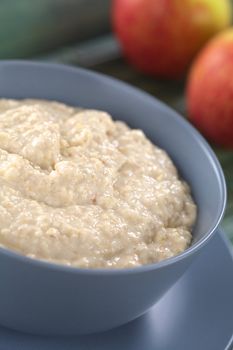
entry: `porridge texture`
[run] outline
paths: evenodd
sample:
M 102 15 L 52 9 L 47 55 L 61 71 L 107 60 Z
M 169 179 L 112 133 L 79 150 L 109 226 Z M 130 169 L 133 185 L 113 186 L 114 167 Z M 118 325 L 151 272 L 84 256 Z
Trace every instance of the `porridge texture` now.
M 111 116 L 102 111 L 77 109 L 60 103 L 40 100 L 16 100 L 0 99 L 0 245 L 30 257 L 67 265 L 89 268 L 120 268 L 133 267 L 155 262 L 171 257 L 185 250 L 191 242 L 191 229 L 196 217 L 196 207 L 191 197 L 188 185 L 178 177 L 176 168 L 166 153 L 152 144 L 140 130 L 133 130 L 122 122 L 112 120 Z

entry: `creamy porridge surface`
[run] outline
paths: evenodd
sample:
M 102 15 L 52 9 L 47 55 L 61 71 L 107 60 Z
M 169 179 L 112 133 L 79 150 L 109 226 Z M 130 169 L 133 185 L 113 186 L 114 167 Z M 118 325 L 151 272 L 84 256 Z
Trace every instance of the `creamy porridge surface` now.
M 184 181 L 180 180 L 176 169 L 166 153 L 151 143 L 140 130 L 133 130 L 121 121 L 114 122 L 106 112 L 92 110 L 82 110 L 59 103 L 39 100 L 14 100 L 0 99 L 0 245 L 19 252 L 27 256 L 73 266 L 96 268 L 102 267 L 117 268 L 132 267 L 159 261 L 177 254 L 186 249 L 191 241 L 191 229 L 196 217 L 196 207 L 190 195 L 189 187 Z

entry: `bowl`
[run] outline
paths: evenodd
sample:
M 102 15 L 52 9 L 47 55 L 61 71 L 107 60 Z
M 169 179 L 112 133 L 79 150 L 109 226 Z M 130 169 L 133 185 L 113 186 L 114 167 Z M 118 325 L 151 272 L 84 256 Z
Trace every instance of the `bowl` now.
M 182 177 L 190 184 L 193 196 L 198 206 L 198 214 L 196 224 L 193 230 L 193 241 L 191 247 L 178 256 L 156 263 L 130 269 L 83 269 L 58 265 L 29 258 L 4 248 L 0 248 L 0 324 L 21 331 L 38 334 L 81 334 L 104 331 L 131 321 L 144 313 L 163 296 L 182 275 L 201 252 L 206 244 L 214 234 L 223 216 L 226 200 L 226 190 L 224 178 L 221 168 L 213 152 L 201 135 L 185 120 L 171 109 L 149 95 L 121 82 L 87 70 L 60 65 L 22 61 L 0 61 L 0 96 L 7 98 L 40 98 L 57 100 L 68 104 L 108 111 L 114 118 L 123 120 L 133 127 L 142 129 L 153 142 L 167 151 L 178 168 Z

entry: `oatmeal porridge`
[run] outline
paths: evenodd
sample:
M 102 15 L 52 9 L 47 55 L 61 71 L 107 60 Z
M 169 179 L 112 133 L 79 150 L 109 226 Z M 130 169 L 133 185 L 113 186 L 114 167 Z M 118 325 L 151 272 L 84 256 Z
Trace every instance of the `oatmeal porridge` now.
M 120 268 L 133 267 L 160 261 L 178 254 L 187 248 L 191 241 L 191 230 L 196 217 L 196 207 L 190 193 L 189 187 L 179 176 L 175 167 L 166 152 L 152 144 L 141 130 L 133 130 L 121 121 L 113 121 L 110 115 L 103 111 L 79 109 L 56 102 L 40 100 L 16 100 L 0 99 L 0 245 L 30 257 L 73 266 L 89 268 Z

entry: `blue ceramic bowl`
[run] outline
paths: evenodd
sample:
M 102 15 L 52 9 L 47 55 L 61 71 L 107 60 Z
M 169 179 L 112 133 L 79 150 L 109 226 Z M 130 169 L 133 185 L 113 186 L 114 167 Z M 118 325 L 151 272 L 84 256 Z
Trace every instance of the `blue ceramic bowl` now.
M 186 121 L 171 109 L 147 94 L 116 80 L 85 70 L 53 64 L 36 63 L 21 61 L 1 61 L 0 66 L 0 96 L 8 98 L 37 98 L 52 99 L 79 106 L 106 110 L 114 117 L 125 121 L 132 127 L 141 128 L 153 142 L 166 150 L 172 158 L 184 179 L 191 185 L 192 192 L 198 207 L 198 218 L 194 229 L 192 246 L 180 255 L 161 262 L 130 269 L 107 270 L 102 268 L 96 270 L 72 268 L 31 259 L 6 249 L 0 248 L 0 324 L 19 330 L 39 334 L 79 334 L 102 331 L 121 325 L 143 314 L 180 278 L 213 235 L 223 216 L 226 199 L 226 189 L 222 170 L 212 150 L 196 130 Z

